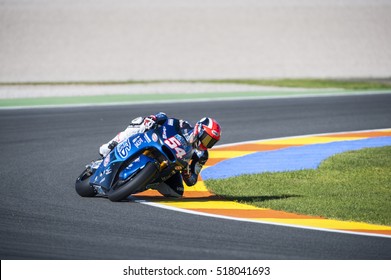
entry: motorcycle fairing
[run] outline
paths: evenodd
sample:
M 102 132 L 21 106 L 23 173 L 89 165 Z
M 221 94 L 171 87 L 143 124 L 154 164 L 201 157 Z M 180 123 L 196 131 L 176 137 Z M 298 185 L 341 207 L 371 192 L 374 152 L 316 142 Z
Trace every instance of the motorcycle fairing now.
M 193 150 L 182 135 L 178 134 L 176 127 L 171 124 L 169 120 L 157 129 L 150 130 L 144 133 L 135 134 L 117 145 L 104 159 L 94 174 L 90 179 L 90 184 L 93 186 L 101 187 L 107 191 L 111 188 L 115 179 L 125 180 L 143 168 L 149 162 L 153 162 L 156 160 L 141 153 L 148 149 L 153 149 L 157 150 L 166 157 L 169 167 L 174 168 L 180 165 L 180 169 L 186 167 L 191 156 Z M 170 138 L 175 138 L 175 147 L 171 145 Z M 128 166 L 124 169 L 122 166 L 128 162 Z M 182 152 L 178 155 L 178 149 Z

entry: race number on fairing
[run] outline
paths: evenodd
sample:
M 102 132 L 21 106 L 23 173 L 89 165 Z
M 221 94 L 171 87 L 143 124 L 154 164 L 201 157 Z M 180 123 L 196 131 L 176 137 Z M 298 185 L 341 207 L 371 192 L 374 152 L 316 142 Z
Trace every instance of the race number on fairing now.
M 172 137 L 168 139 L 163 142 L 170 147 L 172 149 L 176 151 L 176 157 L 180 159 L 185 155 L 186 155 L 186 151 L 179 147 L 182 145 L 180 141 L 176 138 L 174 137 Z

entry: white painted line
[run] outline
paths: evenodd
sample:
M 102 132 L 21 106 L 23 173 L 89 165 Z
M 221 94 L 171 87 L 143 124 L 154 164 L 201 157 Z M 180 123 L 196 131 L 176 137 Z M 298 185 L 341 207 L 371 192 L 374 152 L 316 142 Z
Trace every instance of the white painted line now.
M 372 91 L 368 92 L 364 91 L 363 92 L 359 91 L 360 92 L 338 92 L 332 93 L 298 94 L 287 95 L 269 96 L 254 96 L 232 97 L 201 98 L 192 98 L 179 100 L 175 99 L 165 100 L 151 100 L 130 102 L 126 101 L 127 102 L 99 103 L 69 104 L 57 105 L 53 105 L 11 106 L 0 106 L 0 110 L 8 110 L 31 109 L 61 108 L 86 107 L 107 106 L 105 107 L 116 106 L 141 105 L 146 104 L 163 104 L 172 103 L 203 102 L 212 102 L 231 101 L 254 100 L 270 100 L 277 99 L 300 98 L 307 98 L 343 96 L 363 96 L 368 95 L 387 94 L 391 94 L 391 91 Z
M 222 147 L 220 148 L 234 146 L 244 144 L 250 144 L 260 142 L 271 141 L 278 140 L 282 140 L 298 138 L 314 137 L 321 136 L 334 135 L 338 135 L 350 133 L 360 133 L 373 132 L 387 130 L 391 130 L 391 128 L 381 128 L 379 129 L 361 130 L 353 131 L 333 132 L 323 133 L 313 134 L 303 135 L 291 136 L 283 137 L 269 138 L 257 140 L 252 140 L 233 143 L 219 145 L 215 146 L 217 148 Z
M 157 203 L 146 201 L 148 200 L 140 200 L 132 198 L 131 200 L 137 203 L 165 209 L 189 214 L 209 217 L 237 221 L 243 222 L 247 222 L 271 225 L 289 227 L 301 229 L 313 230 L 320 231 L 328 232 L 349 234 L 356 235 L 360 235 L 374 237 L 391 238 L 391 235 L 385 235 L 372 233 L 356 232 L 346 230 L 346 231 L 342 230 L 330 229 L 316 227 L 304 226 L 272 222 L 257 220 L 252 220 L 244 218 L 237 218 L 233 217 L 214 214 L 207 213 L 203 212 L 199 212 L 192 210 L 180 208 L 175 207 Z

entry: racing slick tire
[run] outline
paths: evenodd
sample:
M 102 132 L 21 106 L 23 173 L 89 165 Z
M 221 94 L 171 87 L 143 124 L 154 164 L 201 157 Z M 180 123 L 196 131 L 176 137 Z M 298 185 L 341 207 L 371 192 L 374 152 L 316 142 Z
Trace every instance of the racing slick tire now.
M 145 187 L 154 179 L 156 174 L 158 170 L 155 164 L 149 161 L 142 170 L 137 173 L 134 177 L 122 184 L 111 189 L 108 194 L 109 201 L 118 202 L 127 198 L 129 195 L 145 190 Z
M 76 179 L 75 186 L 76 191 L 80 196 L 85 197 L 92 197 L 96 195 L 96 192 L 94 188 L 89 184 L 89 180 L 93 173 L 87 169 L 85 169 L 80 176 Z

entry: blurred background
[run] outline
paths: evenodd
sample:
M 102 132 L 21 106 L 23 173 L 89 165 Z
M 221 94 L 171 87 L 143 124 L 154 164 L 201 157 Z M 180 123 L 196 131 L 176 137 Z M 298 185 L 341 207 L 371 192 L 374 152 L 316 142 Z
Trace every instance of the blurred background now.
M 0 82 L 107 81 L 172 79 L 297 78 L 382 78 L 391 76 L 391 1 L 387 0 L 225 0 L 131 0 L 0 0 Z

